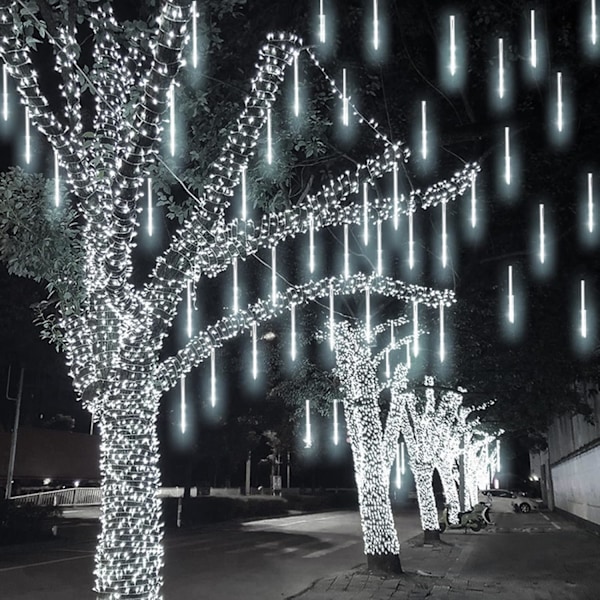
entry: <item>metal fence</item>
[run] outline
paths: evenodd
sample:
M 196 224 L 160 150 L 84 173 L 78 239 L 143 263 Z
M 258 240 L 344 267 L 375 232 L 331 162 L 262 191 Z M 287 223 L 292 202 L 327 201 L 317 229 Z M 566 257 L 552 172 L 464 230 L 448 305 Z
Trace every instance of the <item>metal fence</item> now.
M 11 496 L 11 500 L 23 503 L 32 503 L 37 505 L 54 506 L 93 505 L 97 505 L 101 504 L 101 488 L 97 487 L 75 487 L 56 490 L 47 491 L 15 496 Z

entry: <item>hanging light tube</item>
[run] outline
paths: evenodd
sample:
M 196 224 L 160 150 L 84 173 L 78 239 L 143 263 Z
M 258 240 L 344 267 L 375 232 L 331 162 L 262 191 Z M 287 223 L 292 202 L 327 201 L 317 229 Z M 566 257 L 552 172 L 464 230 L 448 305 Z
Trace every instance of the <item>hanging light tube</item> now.
M 457 68 L 456 53 L 456 39 L 455 18 L 454 14 L 449 16 L 450 36 L 450 60 L 449 69 L 452 76 L 456 75 Z
M 546 256 L 545 235 L 545 225 L 544 204 L 539 204 L 539 228 L 540 232 L 539 237 L 539 253 L 540 263 L 544 264 Z
M 338 404 L 338 400 L 334 398 L 333 403 L 333 442 L 336 447 L 339 443 L 339 425 Z
M 393 219 L 394 229 L 398 231 L 399 221 L 399 193 L 398 170 L 398 163 L 395 161 L 393 165 Z
M 395 471 L 395 483 L 396 489 L 401 489 L 402 470 L 401 463 L 401 456 L 400 443 L 398 443 L 396 452 Z
M 498 41 L 499 68 L 498 75 L 498 94 L 500 99 L 503 99 L 505 94 L 505 84 L 504 61 L 504 49 L 503 38 L 499 38 Z
M 257 344 L 257 326 L 256 322 L 252 322 L 252 371 L 253 379 L 256 380 L 258 376 L 258 367 Z
M 414 213 L 412 209 L 409 209 L 408 219 L 409 239 L 409 268 L 412 270 L 415 264 L 414 249 Z
M 240 170 L 241 182 L 242 209 L 242 220 L 245 221 L 247 220 L 247 165 L 243 165 Z
M 2 110 L 3 120 L 6 121 L 8 120 L 8 76 L 7 67 L 5 63 L 3 63 L 2 68 Z
M 298 64 L 299 56 L 297 52 L 294 56 L 293 66 L 294 74 L 294 113 L 297 118 L 300 112 L 299 87 L 299 79 Z
M 54 149 L 54 184 L 54 189 L 55 207 L 59 208 L 60 202 L 60 179 L 59 162 L 58 153 L 55 147 Z
M 411 343 L 409 339 L 406 344 L 406 365 L 409 370 L 411 367 L 411 363 L 412 359 L 411 358 L 412 354 L 411 349 Z
M 198 67 L 198 56 L 197 23 L 198 19 L 197 4 L 196 0 L 192 1 L 192 59 L 193 67 L 196 68 Z
M 174 157 L 176 152 L 176 134 L 175 111 L 175 84 L 172 80 L 169 90 L 169 104 L 170 114 L 169 118 L 170 132 L 170 151 L 171 157 Z
M 305 402 L 305 425 L 306 429 L 305 442 L 305 447 L 309 449 L 312 445 L 311 419 L 310 412 L 310 400 L 306 399 Z
M 596 45 L 598 37 L 597 32 L 597 19 L 596 0 L 591 0 L 591 40 L 593 45 Z
M 368 185 L 365 181 L 363 184 L 363 241 L 365 246 L 368 246 L 369 242 L 369 231 L 368 212 L 369 206 L 368 189 Z
M 349 260 L 349 228 L 348 224 L 344 224 L 343 228 L 344 246 L 344 275 L 347 279 L 350 275 Z
M 271 271 L 272 269 L 271 278 L 271 293 L 272 305 L 276 307 L 277 301 L 277 274 L 276 267 L 277 269 L 276 256 L 276 246 L 273 246 L 271 250 Z
M 380 277 L 383 272 L 383 261 L 382 240 L 382 225 L 381 221 L 377 221 L 377 273 Z
M 371 343 L 371 318 L 370 295 L 370 288 L 366 286 L 365 293 L 365 335 L 367 343 Z
M 185 379 L 185 375 L 182 375 L 180 379 L 180 427 L 181 433 L 186 433 L 186 402 Z
M 413 356 L 416 357 L 419 355 L 419 337 L 418 314 L 418 302 L 415 300 L 412 301 L 413 315 L 413 341 L 412 346 Z
M 390 354 L 390 349 L 386 347 L 385 352 L 385 375 L 386 379 L 390 379 L 391 375 Z
M 30 115 L 28 106 L 25 106 L 25 158 L 26 164 L 30 165 L 31 159 L 31 145 L 30 122 Z
M 590 171 L 588 174 L 588 229 L 591 234 L 594 228 L 594 213 L 593 190 L 593 175 Z
M 315 267 L 315 259 L 314 236 L 314 216 L 311 212 L 308 217 L 309 223 L 309 270 L 311 274 L 314 273 Z
M 403 440 L 400 445 L 401 455 L 401 472 L 404 476 L 406 470 L 405 451 L 405 445 Z
M 272 134 L 272 112 L 270 106 L 267 110 L 267 162 L 270 166 L 273 161 Z
M 499 439 L 497 439 L 496 442 L 496 470 L 498 474 L 501 470 L 501 457 L 500 453 L 501 447 L 501 443 Z
M 425 161 L 427 158 L 428 151 L 427 144 L 427 116 L 426 101 L 421 101 L 421 116 L 422 120 L 421 135 L 421 151 L 422 157 Z
M 535 68 L 537 67 L 537 42 L 536 37 L 535 14 L 535 10 L 532 9 L 530 12 L 530 62 L 532 67 Z
M 440 303 L 439 307 L 440 329 L 439 353 L 440 357 L 440 362 L 444 363 L 446 355 L 445 334 L 445 308 L 443 303 Z
M 557 71 L 557 128 L 559 132 L 563 131 L 563 101 L 562 78 L 562 73 Z
M 505 182 L 507 185 L 511 185 L 511 169 L 510 146 L 510 127 L 504 127 L 505 147 Z
M 334 305 L 334 301 L 333 284 L 329 283 L 329 340 L 330 350 L 333 351 L 335 346 L 335 324 Z
M 347 95 L 347 77 L 346 70 L 347 69 L 343 68 L 342 73 L 342 122 L 344 126 L 349 126 L 349 101 Z
M 296 350 L 296 321 L 295 304 L 292 303 L 290 308 L 291 312 L 291 349 L 290 354 L 292 361 L 295 361 L 297 353 Z
M 448 238 L 447 229 L 447 203 L 443 201 L 442 203 L 442 265 L 444 269 L 447 267 L 448 261 L 447 236 Z
M 147 180 L 147 228 L 148 236 L 152 236 L 154 231 L 153 224 L 153 206 L 152 183 L 152 178 L 148 177 Z
M 582 279 L 580 285 L 581 307 L 581 337 L 586 338 L 587 336 L 587 312 L 586 308 L 585 287 L 585 280 Z
M 373 46 L 375 51 L 379 50 L 379 27 L 378 4 L 378 0 L 373 0 Z
M 326 41 L 326 18 L 324 12 L 324 0 L 320 0 L 319 21 L 319 40 L 323 45 Z
M 188 280 L 186 299 L 186 326 L 188 338 L 192 338 L 193 320 L 192 314 L 193 308 L 193 301 L 192 297 L 193 291 L 193 282 Z
M 476 182 L 476 174 L 474 171 L 471 176 L 471 224 L 472 228 L 475 228 L 477 224 L 477 205 Z
M 215 348 L 211 348 L 211 360 L 210 364 L 211 376 L 210 384 L 211 388 L 211 392 L 210 396 L 211 400 L 211 406 L 214 408 L 216 405 L 216 398 L 217 400 L 216 391 L 216 367 Z
M 239 258 L 235 257 L 232 262 L 233 286 L 233 312 L 236 313 L 239 311 L 239 293 L 238 270 L 238 259 Z
M 512 325 L 515 321 L 515 299 L 513 291 L 513 268 L 511 264 L 508 267 L 508 320 Z

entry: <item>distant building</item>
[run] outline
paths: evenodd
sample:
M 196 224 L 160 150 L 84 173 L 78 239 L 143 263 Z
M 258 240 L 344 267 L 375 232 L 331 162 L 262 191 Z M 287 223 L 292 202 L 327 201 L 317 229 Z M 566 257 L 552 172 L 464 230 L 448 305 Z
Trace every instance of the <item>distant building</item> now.
M 75 481 L 84 485 L 97 483 L 100 479 L 99 466 L 99 436 L 65 431 L 30 428 L 19 428 L 15 465 L 13 494 L 18 494 L 20 488 L 73 486 Z M 0 432 L 0 487 L 5 488 L 10 452 L 11 432 Z
M 597 385 L 587 382 L 578 384 L 577 388 L 582 398 L 586 399 L 592 410 L 593 424 L 588 423 L 582 415 L 564 415 L 555 419 L 549 428 L 547 437 L 548 449 L 541 452 L 532 452 L 530 457 L 532 473 L 540 479 L 542 497 L 550 508 L 565 512 L 588 525 L 600 530 L 600 396 Z

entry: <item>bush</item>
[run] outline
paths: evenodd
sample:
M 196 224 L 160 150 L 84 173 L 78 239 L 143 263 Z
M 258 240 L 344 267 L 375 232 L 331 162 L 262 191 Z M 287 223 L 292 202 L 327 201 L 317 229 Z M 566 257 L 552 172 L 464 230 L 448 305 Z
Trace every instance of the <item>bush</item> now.
M 53 528 L 62 513 L 60 508 L 52 506 L 40 506 L 26 503 L 22 504 L 3 499 L 0 503 L 0 544 L 5 544 L 32 541 L 54 537 Z

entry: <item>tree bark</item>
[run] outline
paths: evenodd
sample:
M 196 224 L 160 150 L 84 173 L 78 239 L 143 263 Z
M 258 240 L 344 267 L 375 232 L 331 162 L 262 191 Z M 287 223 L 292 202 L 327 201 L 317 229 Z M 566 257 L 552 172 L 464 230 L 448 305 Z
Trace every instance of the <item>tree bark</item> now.
M 161 507 L 157 494 L 160 476 L 158 465 L 159 452 L 156 425 L 158 397 L 149 390 L 121 394 L 109 400 L 101 418 L 101 453 L 100 462 L 102 481 L 102 497 L 101 530 L 96 550 L 95 591 L 99 600 L 133 599 L 156 600 L 161 597 L 162 578 L 160 574 L 163 562 Z

